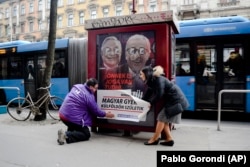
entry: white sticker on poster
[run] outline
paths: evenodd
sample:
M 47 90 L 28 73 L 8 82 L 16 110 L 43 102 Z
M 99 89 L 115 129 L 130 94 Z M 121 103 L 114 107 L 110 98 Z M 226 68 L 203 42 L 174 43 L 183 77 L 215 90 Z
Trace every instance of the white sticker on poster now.
M 97 102 L 99 107 L 104 111 L 114 113 L 115 117 L 111 119 L 129 121 L 137 122 L 142 121 L 146 121 L 146 115 L 150 108 L 150 104 L 147 102 L 143 100 L 131 95 L 131 90 L 98 90 L 97 93 Z

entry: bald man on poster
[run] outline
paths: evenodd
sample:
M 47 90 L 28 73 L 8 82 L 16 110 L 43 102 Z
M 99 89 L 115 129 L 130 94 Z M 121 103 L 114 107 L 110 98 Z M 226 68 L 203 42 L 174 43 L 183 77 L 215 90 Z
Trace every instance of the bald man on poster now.
M 145 87 L 143 81 L 139 78 L 140 71 L 146 64 L 150 56 L 151 52 L 151 45 L 149 39 L 145 36 L 141 34 L 134 34 L 127 39 L 125 50 L 125 55 L 126 63 L 118 67 L 117 73 L 128 74 L 126 79 L 130 79 L 131 80 L 131 84 L 125 85 L 123 85 L 123 89 L 132 89 L 132 95 L 141 98 Z

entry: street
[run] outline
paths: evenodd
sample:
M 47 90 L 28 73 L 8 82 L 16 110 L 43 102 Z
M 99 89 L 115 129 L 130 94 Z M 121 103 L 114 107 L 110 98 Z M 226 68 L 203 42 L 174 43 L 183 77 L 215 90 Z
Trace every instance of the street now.
M 92 133 L 90 141 L 76 143 L 72 144 L 58 145 L 56 141 L 57 137 L 57 130 L 61 128 L 66 129 L 63 123 L 53 120 L 48 115 L 47 120 L 40 122 L 36 122 L 29 120 L 23 122 L 15 121 L 7 114 L 0 114 L 0 166 L 5 167 L 72 167 L 85 166 L 94 167 L 98 166 L 107 167 L 130 167 L 134 166 L 143 167 L 152 167 L 156 166 L 156 152 L 159 150 L 176 150 L 233 150 L 250 150 L 250 130 L 249 132 L 250 122 L 241 123 L 237 122 L 221 122 L 221 131 L 216 130 L 217 121 L 196 120 L 188 119 L 182 119 L 182 124 L 176 125 L 176 130 L 172 131 L 175 142 L 174 147 L 169 147 L 160 145 L 152 146 L 146 146 L 142 143 L 148 140 L 153 133 L 141 132 L 130 137 L 125 137 L 120 133 L 114 133 L 100 134 Z

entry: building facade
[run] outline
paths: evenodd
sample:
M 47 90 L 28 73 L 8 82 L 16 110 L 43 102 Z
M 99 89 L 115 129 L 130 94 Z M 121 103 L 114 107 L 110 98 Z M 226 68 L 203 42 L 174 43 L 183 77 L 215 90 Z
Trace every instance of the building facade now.
M 173 10 L 179 20 L 187 20 L 194 19 L 240 15 L 245 17 L 250 18 L 250 0 L 170 0 L 96 0 L 58 0 L 57 17 L 57 38 L 79 38 L 87 36 L 87 32 L 84 28 L 85 20 L 98 18 L 109 17 L 124 15 L 131 15 L 134 13 L 143 13 L 160 11 Z M 0 0 L 0 42 L 14 41 L 16 40 L 39 41 L 48 40 L 49 27 L 50 3 L 51 0 Z

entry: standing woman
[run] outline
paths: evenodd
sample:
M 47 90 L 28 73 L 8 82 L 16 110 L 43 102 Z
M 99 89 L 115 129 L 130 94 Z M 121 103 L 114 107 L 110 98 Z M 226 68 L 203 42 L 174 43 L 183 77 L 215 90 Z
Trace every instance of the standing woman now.
M 180 104 L 182 110 L 186 109 L 189 105 L 187 100 L 185 96 L 178 86 L 169 81 L 167 78 L 161 75 L 153 75 L 153 68 L 149 66 L 145 66 L 140 72 L 140 77 L 148 87 L 147 91 L 146 91 L 144 96 L 143 99 L 144 100 L 148 101 L 151 105 L 151 106 L 160 100 L 164 100 L 164 106 L 159 113 L 157 117 L 157 122 L 155 132 L 153 136 L 146 142 L 143 144 L 148 145 L 157 145 L 159 142 L 159 138 L 161 134 L 162 131 L 164 130 L 166 137 L 165 141 L 160 143 L 162 145 L 168 146 L 172 146 L 174 145 L 174 141 L 169 127 L 169 123 L 180 123 L 181 119 L 181 113 L 178 114 L 173 116 L 167 116 L 166 114 L 169 110 L 178 109 L 177 104 Z

